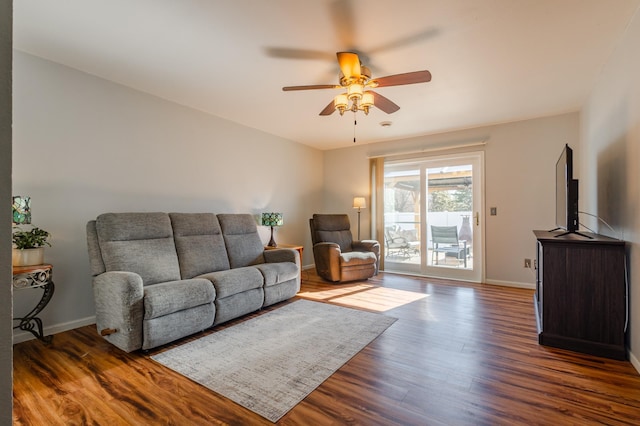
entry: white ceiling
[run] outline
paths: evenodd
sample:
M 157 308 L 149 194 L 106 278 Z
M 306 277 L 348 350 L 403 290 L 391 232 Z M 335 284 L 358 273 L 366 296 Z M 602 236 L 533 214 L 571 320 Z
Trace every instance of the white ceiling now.
M 268 0 L 22 0 L 14 2 L 14 44 L 15 48 L 232 121 L 323 150 L 353 145 L 353 113 L 323 117 L 317 115 L 339 91 L 329 90 L 282 92 L 282 86 L 337 83 L 338 67 L 334 52 L 357 49 L 375 77 L 426 69 L 434 75 L 431 83 L 376 89 L 402 108 L 390 116 L 375 108 L 368 116 L 358 112 L 357 143 L 361 144 L 544 116 L 579 110 L 639 5 L 640 0 Z M 389 120 L 394 124 L 384 129 L 378 123 Z M 282 57 L 305 53 L 306 59 Z

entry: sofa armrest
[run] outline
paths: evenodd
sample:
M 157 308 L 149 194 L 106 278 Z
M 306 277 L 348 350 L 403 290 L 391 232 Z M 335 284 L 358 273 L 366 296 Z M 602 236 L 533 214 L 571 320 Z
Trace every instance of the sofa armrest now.
M 282 248 L 277 249 L 264 250 L 265 263 L 269 263 L 290 262 L 295 263 L 300 267 L 301 261 L 300 256 L 298 251 L 294 249 Z
M 144 308 L 143 303 L 144 295 L 142 278 L 137 274 L 131 272 L 113 271 L 101 274 L 93 278 L 93 285 L 96 314 L 96 323 L 97 331 L 108 341 L 126 352 L 130 352 L 141 348 L 143 339 L 143 322 Z
M 335 282 L 340 281 L 341 276 L 340 265 L 340 258 L 341 252 L 340 247 L 337 243 L 322 242 L 314 245 L 313 248 L 316 270 L 319 275 L 327 280 Z

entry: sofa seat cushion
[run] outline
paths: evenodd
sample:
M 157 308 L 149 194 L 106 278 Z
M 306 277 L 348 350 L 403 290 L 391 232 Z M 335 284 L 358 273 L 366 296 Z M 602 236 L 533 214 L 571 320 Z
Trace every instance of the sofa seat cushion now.
M 260 271 L 254 267 L 242 267 L 240 268 L 213 272 L 205 274 L 199 276 L 199 278 L 204 278 L 210 281 L 215 288 L 217 300 L 230 296 L 257 288 L 262 288 L 264 279 Z
M 362 252 L 354 251 L 352 252 L 341 253 L 340 257 L 340 261 L 341 267 L 345 267 L 358 266 L 364 265 L 375 264 L 377 260 L 375 253 L 371 252 Z
M 278 263 L 270 263 L 258 265 L 255 266 L 262 274 L 264 278 L 264 286 L 272 286 L 289 280 L 296 279 L 299 273 L 297 265 L 291 262 L 280 262 Z
M 187 280 L 174 281 L 149 285 L 144 287 L 144 320 L 156 318 L 201 305 L 212 303 L 217 295 L 214 287 L 209 280 L 196 278 Z

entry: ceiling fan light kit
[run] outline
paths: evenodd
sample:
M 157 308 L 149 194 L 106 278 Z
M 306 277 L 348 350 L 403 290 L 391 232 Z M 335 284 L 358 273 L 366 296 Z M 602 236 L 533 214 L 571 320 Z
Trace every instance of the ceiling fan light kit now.
M 363 91 L 364 87 L 362 84 L 353 84 L 347 87 L 347 93 L 337 95 L 334 99 L 334 109 L 339 111 L 342 116 L 347 109 L 354 112 L 361 111 L 368 115 L 370 109 L 374 104 L 374 96 L 372 92 L 368 91 Z
M 384 87 L 428 82 L 432 79 L 430 72 L 426 70 L 393 75 L 372 79 L 370 69 L 362 64 L 357 54 L 353 52 L 338 52 L 337 56 L 341 71 L 339 78 L 339 85 L 321 85 L 291 86 L 283 87 L 283 91 L 322 89 L 346 89 L 346 93 L 342 93 L 334 97 L 333 101 L 320 112 L 321 116 L 331 115 L 337 109 L 342 116 L 348 110 L 353 112 L 362 111 L 367 115 L 373 106 L 388 114 L 396 112 L 400 107 L 387 98 L 369 89 L 380 87 Z

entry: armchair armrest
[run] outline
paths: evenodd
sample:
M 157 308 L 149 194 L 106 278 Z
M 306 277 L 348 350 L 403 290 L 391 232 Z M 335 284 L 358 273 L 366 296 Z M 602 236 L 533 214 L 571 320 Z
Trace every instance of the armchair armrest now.
M 341 250 L 339 245 L 335 243 L 322 242 L 314 245 L 313 247 L 314 257 L 318 274 L 322 277 L 332 282 L 340 281 L 340 260 Z
M 137 274 L 131 272 L 113 271 L 94 276 L 93 281 L 94 298 L 96 311 L 96 323 L 97 331 L 106 339 L 126 352 L 142 348 L 144 307 L 143 303 L 144 295 L 142 278 Z
M 376 256 L 377 260 L 376 265 L 375 275 L 379 274 L 378 273 L 380 261 L 380 243 L 376 240 L 362 240 L 358 241 L 352 241 L 352 247 L 354 251 L 373 252 Z
M 352 246 L 354 250 L 361 251 L 370 251 L 374 252 L 379 253 L 380 245 L 378 241 L 374 240 L 363 240 L 357 241 L 357 240 L 352 242 Z

